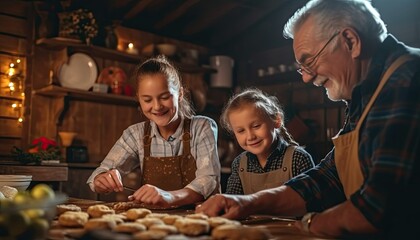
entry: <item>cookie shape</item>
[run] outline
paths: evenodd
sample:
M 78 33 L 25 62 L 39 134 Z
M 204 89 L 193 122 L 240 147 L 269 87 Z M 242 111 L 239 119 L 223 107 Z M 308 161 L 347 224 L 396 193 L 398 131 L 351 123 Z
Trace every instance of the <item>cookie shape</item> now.
M 169 216 L 164 216 L 162 219 L 165 224 L 170 225 L 175 225 L 173 224 L 177 221 L 176 220 L 184 218 L 182 216 L 176 215 L 167 215 Z
M 221 240 L 227 239 L 234 240 L 250 239 L 257 240 L 266 240 L 270 239 L 271 236 L 268 230 L 268 229 L 260 227 L 247 227 L 240 225 L 236 225 L 226 224 L 217 227 L 211 232 L 212 239 Z
M 57 215 L 60 215 L 67 211 L 80 212 L 81 212 L 81 208 L 79 206 L 72 204 L 60 204 L 56 206 L 56 211 Z
M 134 221 L 140 218 L 143 218 L 152 213 L 149 209 L 143 208 L 134 208 L 126 211 L 126 215 L 128 220 Z
M 105 214 L 104 216 L 103 214 L 101 218 L 108 219 L 114 221 L 115 221 L 116 224 L 119 224 L 124 223 L 127 218 L 127 217 L 121 214 Z
M 134 239 L 137 239 L 141 240 L 145 239 L 150 240 L 158 240 L 163 239 L 168 235 L 166 232 L 158 230 L 148 230 L 146 231 L 140 232 L 133 235 Z
M 210 226 L 208 222 L 204 220 L 188 218 L 183 218 L 177 220 L 174 225 L 178 230 L 179 232 L 189 236 L 196 236 L 208 233 L 210 229 Z
M 148 229 L 153 225 L 163 225 L 164 223 L 161 219 L 157 218 L 147 217 L 146 218 L 138 219 L 134 222 L 139 223 L 145 225 Z
M 88 206 L 87 213 L 93 218 L 98 218 L 102 216 L 102 215 L 109 214 L 114 214 L 115 212 L 114 210 L 109 208 L 108 206 L 101 204 L 96 204 L 98 205 L 93 205 L 89 207 Z
M 116 227 L 116 222 L 110 219 L 98 218 L 94 218 L 89 220 L 85 223 L 84 228 L 86 230 L 91 230 L 108 229 L 114 229 L 112 228 Z
M 241 225 L 240 221 L 232 220 L 222 217 L 211 217 L 207 220 L 210 225 L 211 229 L 218 227 L 218 226 L 227 224 L 234 225 Z
M 59 216 L 58 221 L 59 225 L 65 227 L 83 227 L 86 222 L 88 221 L 89 217 L 89 216 L 87 213 L 83 212 L 77 212 L 67 211 Z
M 153 218 L 157 218 L 162 219 L 167 216 L 169 216 L 169 214 L 165 213 L 153 213 L 149 214 L 145 217 L 150 218 L 148 217 Z
M 178 233 L 178 231 L 176 227 L 172 225 L 154 225 L 150 226 L 149 230 L 156 230 L 163 231 L 170 235 L 170 234 L 174 234 Z
M 142 224 L 133 222 L 125 222 L 127 223 L 122 223 L 116 226 L 113 230 L 113 231 L 123 233 L 135 233 L 143 231 L 145 231 L 147 227 Z
M 195 213 L 193 214 L 189 214 L 184 217 L 189 218 L 196 219 L 207 220 L 209 217 L 208 216 L 202 213 Z

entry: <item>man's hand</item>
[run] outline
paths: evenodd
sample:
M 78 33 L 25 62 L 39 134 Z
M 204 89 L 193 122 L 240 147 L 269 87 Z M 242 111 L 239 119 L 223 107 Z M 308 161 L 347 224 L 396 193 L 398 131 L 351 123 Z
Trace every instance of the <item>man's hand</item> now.
M 249 216 L 252 212 L 252 208 L 249 207 L 252 202 L 252 198 L 251 195 L 232 195 L 216 194 L 201 204 L 196 206 L 196 213 L 203 213 L 209 216 L 221 216 L 232 219 L 243 219 Z

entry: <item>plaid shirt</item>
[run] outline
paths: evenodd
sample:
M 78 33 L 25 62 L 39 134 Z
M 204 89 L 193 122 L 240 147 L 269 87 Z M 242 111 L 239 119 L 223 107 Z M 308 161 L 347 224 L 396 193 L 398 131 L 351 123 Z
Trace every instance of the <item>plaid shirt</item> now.
M 243 188 L 241 182 L 239 175 L 239 164 L 242 154 L 246 154 L 248 159 L 247 164 L 247 168 L 248 172 L 257 173 L 264 173 L 279 169 L 281 168 L 283 161 L 284 156 L 288 145 L 284 140 L 280 140 L 277 147 L 270 155 L 264 168 L 262 168 L 256 156 L 249 152 L 245 152 L 236 157 L 232 163 L 231 169 L 232 169 L 230 177 L 228 179 L 226 193 L 231 194 L 244 194 Z M 295 149 L 292 158 L 292 176 L 295 176 L 315 166 L 310 154 L 306 152 L 303 148 L 299 147 Z
M 202 195 L 206 198 L 213 192 L 220 180 L 220 163 L 217 151 L 217 134 L 218 130 L 216 122 L 208 117 L 200 116 L 194 116 L 191 120 L 191 125 L 190 129 L 191 137 L 190 143 L 191 147 L 191 155 L 195 158 L 197 166 L 196 177 L 187 187 Z M 98 174 L 108 171 L 113 168 L 117 168 L 122 174 L 127 174 L 135 168 L 143 165 L 144 153 L 143 145 L 144 127 L 144 122 L 132 125 L 126 129 L 97 169 L 92 174 L 87 182 L 94 191 L 93 180 Z M 160 135 L 155 123 L 151 121 L 151 135 L 152 139 L 151 146 L 151 156 L 158 157 L 165 157 L 182 155 L 182 142 L 181 140 L 184 120 L 182 120 L 177 130 L 170 138 L 172 140 L 166 140 Z
M 359 83 L 352 92 L 352 100 L 348 103 L 346 123 L 340 134 L 349 132 L 354 129 L 361 114 L 376 88 L 382 75 L 386 70 L 399 56 L 409 53 L 416 57 L 403 65 L 394 72 L 377 98 L 360 130 L 359 149 L 359 157 L 361 168 L 365 181 L 362 187 L 352 195 L 350 199 L 371 224 L 380 229 L 384 229 L 393 224 L 406 219 L 397 217 L 401 214 L 411 214 L 407 211 L 419 211 L 419 203 L 414 203 L 413 198 L 408 196 L 419 196 L 420 190 L 419 170 L 420 150 L 420 51 L 409 48 L 396 40 L 393 36 L 389 35 L 372 58 L 367 78 Z M 303 196 L 308 211 L 323 211 L 346 200 L 343 189 L 338 177 L 334 161 L 334 148 L 315 168 L 285 183 Z M 400 211 L 406 207 L 406 211 Z

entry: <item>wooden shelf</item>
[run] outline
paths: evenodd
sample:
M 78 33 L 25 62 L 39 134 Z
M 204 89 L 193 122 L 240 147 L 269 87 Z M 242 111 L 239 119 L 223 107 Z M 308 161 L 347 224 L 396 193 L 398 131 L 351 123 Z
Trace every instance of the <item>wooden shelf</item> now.
M 81 52 L 89 54 L 89 55 L 113 60 L 135 64 L 145 61 L 148 57 L 146 56 L 129 54 L 121 51 L 106 48 L 97 46 L 83 44 L 79 42 L 72 40 L 68 40 L 60 38 L 43 38 L 36 40 L 36 44 L 43 47 L 50 49 L 62 49 L 67 48 L 70 53 L 75 52 Z M 175 62 L 176 67 L 182 72 L 189 73 L 212 73 L 217 71 L 209 66 L 201 66 L 190 64 L 184 64 Z
M 53 85 L 49 85 L 40 89 L 34 90 L 33 93 L 35 94 L 52 97 L 63 97 L 67 96 L 75 100 L 81 100 L 109 104 L 114 104 L 127 105 L 138 106 L 138 102 L 135 97 L 119 95 L 108 93 L 101 93 L 81 90 L 61 87 Z

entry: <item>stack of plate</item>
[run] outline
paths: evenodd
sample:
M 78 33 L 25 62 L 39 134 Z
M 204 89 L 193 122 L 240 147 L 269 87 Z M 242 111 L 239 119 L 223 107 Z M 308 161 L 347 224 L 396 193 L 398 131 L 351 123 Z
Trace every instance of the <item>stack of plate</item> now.
M 30 184 L 32 180 L 32 176 L 30 175 L 0 175 L 0 187 L 3 186 L 8 186 L 13 187 L 20 191 L 23 191 L 27 189 Z

